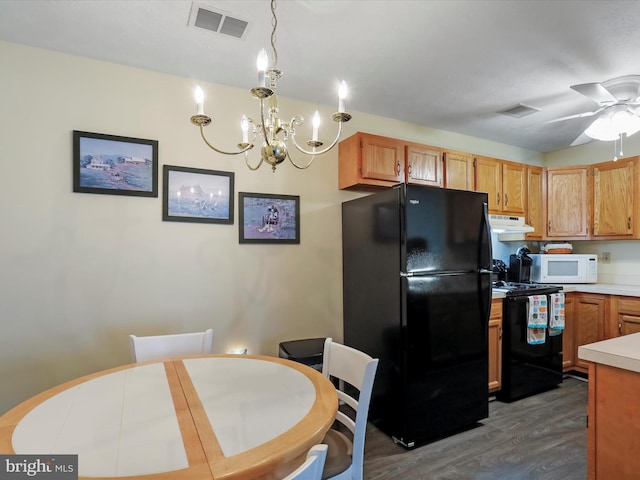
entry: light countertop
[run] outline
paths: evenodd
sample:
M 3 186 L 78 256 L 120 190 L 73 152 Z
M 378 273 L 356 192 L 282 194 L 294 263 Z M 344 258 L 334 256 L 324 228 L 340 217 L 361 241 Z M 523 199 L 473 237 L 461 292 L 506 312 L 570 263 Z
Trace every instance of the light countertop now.
M 610 284 L 600 283 L 596 283 L 594 284 L 564 284 L 560 285 L 565 293 L 576 292 L 603 294 L 640 297 L 640 285 L 634 285 Z M 505 298 L 505 293 L 503 292 L 493 291 L 492 299 L 500 299 Z
M 578 348 L 578 358 L 593 362 L 640 373 L 640 333 L 635 333 L 602 341 L 580 346 Z

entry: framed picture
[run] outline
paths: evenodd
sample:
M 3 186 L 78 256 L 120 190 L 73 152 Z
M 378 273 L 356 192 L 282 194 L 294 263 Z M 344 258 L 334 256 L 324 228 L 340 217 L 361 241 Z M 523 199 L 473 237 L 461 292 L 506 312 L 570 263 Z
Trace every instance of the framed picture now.
M 158 197 L 158 141 L 78 131 L 73 131 L 73 192 L 149 197 Z
M 163 170 L 163 221 L 228 224 L 234 224 L 234 172 L 228 172 L 164 165 Z
M 239 192 L 239 243 L 246 243 L 300 244 L 299 196 L 264 194 Z

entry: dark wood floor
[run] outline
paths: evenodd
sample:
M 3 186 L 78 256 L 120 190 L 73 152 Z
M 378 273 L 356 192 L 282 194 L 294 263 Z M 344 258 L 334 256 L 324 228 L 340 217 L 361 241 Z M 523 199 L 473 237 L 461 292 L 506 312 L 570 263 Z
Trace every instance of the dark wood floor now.
M 582 380 L 566 376 L 561 386 L 556 389 L 508 404 L 493 400 L 489 406 L 489 418 L 482 421 L 482 425 L 456 435 L 409 450 L 397 445 L 386 435 L 369 423 L 365 448 L 364 477 L 368 480 L 586 480 L 586 446 L 587 440 L 586 417 L 588 384 Z

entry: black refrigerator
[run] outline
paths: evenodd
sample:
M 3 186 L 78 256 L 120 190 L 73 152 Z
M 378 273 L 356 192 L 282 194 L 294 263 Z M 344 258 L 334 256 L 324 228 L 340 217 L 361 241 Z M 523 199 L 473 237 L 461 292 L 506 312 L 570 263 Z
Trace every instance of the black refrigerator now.
M 401 184 L 387 190 L 342 203 L 344 343 L 380 359 L 368 419 L 407 448 L 469 428 L 488 416 L 488 324 L 491 301 L 491 242 L 487 211 L 487 194 L 483 193 Z

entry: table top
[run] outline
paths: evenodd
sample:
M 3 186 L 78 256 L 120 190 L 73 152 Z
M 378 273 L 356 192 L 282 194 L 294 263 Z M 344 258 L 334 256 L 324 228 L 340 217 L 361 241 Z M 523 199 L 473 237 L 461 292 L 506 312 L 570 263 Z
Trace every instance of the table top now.
M 301 464 L 311 446 L 320 442 L 335 418 L 338 403 L 334 386 L 322 374 L 302 364 L 274 357 L 234 355 L 208 355 L 128 365 L 89 375 L 48 390 L 24 402 L 0 417 L 0 453 L 23 454 L 78 454 L 80 478 L 135 479 L 145 474 L 145 480 L 234 479 L 281 478 Z

